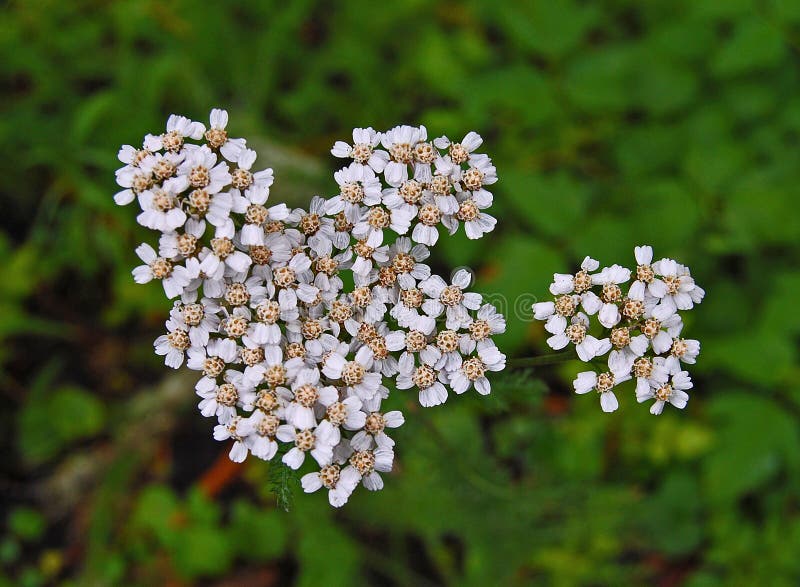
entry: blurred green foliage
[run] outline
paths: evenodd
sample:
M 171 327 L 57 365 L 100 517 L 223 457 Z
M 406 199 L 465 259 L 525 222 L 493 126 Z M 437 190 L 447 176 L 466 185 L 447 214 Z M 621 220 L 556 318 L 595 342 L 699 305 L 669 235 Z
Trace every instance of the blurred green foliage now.
M 2 478 L 4 529 L 0 539 L 0 585 L 177 585 L 203 580 L 225 584 L 563 585 L 796 585 L 800 580 L 800 402 L 798 348 L 800 129 L 800 3 L 787 0 L 488 2 L 275 2 L 241 3 L 31 0 L 5 3 L 0 10 L 0 203 L 0 379 L 5 401 Z M 402 122 L 426 124 L 433 135 L 480 131 L 502 177 L 495 189 L 498 230 L 479 245 L 462 237 L 441 240 L 435 259 L 441 271 L 466 263 L 479 270 L 478 287 L 508 300 L 509 330 L 500 343 L 513 356 L 544 352 L 543 331 L 518 313 L 545 291 L 553 271 L 565 271 L 589 253 L 606 263 L 631 261 L 633 245 L 646 242 L 689 265 L 709 296 L 691 316 L 690 333 L 704 344 L 686 412 L 653 418 L 627 395 L 619 413 L 607 417 L 590 398 L 572 398 L 569 384 L 575 364 L 500 379 L 489 398 L 458 397 L 439 409 L 420 411 L 412 399 L 397 400 L 410 417 L 399 433 L 396 471 L 378 495 L 360 491 L 343 511 L 330 511 L 322 496 L 298 496 L 290 514 L 276 508 L 267 464 L 253 463 L 216 493 L 203 484 L 218 455 L 209 426 L 194 411 L 191 383 L 183 382 L 183 398 L 161 406 L 153 383 L 166 375 L 150 348 L 167 311 L 160 288 L 132 284 L 133 246 L 149 236 L 113 200 L 117 148 L 161 127 L 171 111 L 202 119 L 213 105 L 230 109 L 234 134 L 253 137 L 261 160 L 277 169 L 273 198 L 301 206 L 315 193 L 330 194 L 336 162 L 326 153 L 355 126 L 389 127 Z

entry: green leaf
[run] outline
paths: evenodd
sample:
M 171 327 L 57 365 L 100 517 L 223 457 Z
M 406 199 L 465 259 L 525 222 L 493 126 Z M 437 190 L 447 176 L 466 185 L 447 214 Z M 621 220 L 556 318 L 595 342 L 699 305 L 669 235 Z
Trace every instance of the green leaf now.
M 600 13 L 594 6 L 569 1 L 564 1 L 559 3 L 541 2 L 515 3 L 499 3 L 491 7 L 492 17 L 501 21 L 515 43 L 523 49 L 530 50 L 550 58 L 559 58 L 577 48 L 588 31 L 598 20 Z
M 293 492 L 298 483 L 297 473 L 277 458 L 270 463 L 268 470 L 270 489 L 275 495 L 277 503 L 277 507 L 288 513 L 293 505 L 294 497 Z
M 686 61 L 694 59 L 704 59 L 711 47 L 715 46 L 717 42 L 714 30 L 701 20 L 664 20 L 649 30 L 647 35 L 642 38 L 643 47 L 649 52 L 641 58 L 646 62 L 651 55 L 669 59 L 678 59 Z
M 185 501 L 186 512 L 192 524 L 212 526 L 218 525 L 222 514 L 219 504 L 208 497 L 200 488 L 195 486 L 189 492 Z
M 221 528 L 206 526 L 198 526 L 191 528 L 182 534 L 180 539 L 175 542 L 172 556 L 177 570 L 183 575 L 190 578 L 201 576 L 210 576 L 221 575 L 229 569 L 233 556 L 233 548 L 228 536 Z
M 646 242 L 655 247 L 657 251 L 671 251 L 676 253 L 686 248 L 687 244 L 697 232 L 700 220 L 701 201 L 696 192 L 687 186 L 669 179 L 652 178 L 639 191 L 637 195 L 645 205 L 638 207 L 629 217 L 629 222 L 633 227 L 633 242 L 629 241 L 631 252 L 623 259 L 616 259 L 617 262 L 627 261 L 632 255 L 633 244 Z M 656 217 L 667 229 L 659 231 L 653 231 L 649 223 Z
M 568 97 L 575 106 L 584 111 L 597 113 L 599 112 L 610 113 L 622 111 L 633 103 L 632 85 L 630 77 L 631 67 L 636 58 L 630 46 L 616 45 L 599 48 L 589 53 L 582 54 L 570 63 L 565 75 L 565 87 Z
M 50 399 L 49 409 L 59 416 L 52 421 L 52 429 L 65 441 L 71 441 L 95 435 L 103 429 L 106 419 L 106 409 L 103 403 L 95 396 L 89 392 L 76 387 L 65 387 L 56 391 Z
M 653 547 L 670 556 L 684 556 L 695 550 L 704 537 L 704 528 L 700 521 L 702 503 L 699 497 L 700 491 L 696 479 L 684 473 L 676 472 L 668 476 L 655 494 L 643 502 L 640 518 L 645 525 L 648 547 Z
M 716 445 L 704 463 L 704 483 L 712 500 L 728 502 L 760 488 L 783 472 L 796 474 L 800 465 L 797 447 L 800 443 L 800 433 L 791 414 L 768 398 L 734 391 L 713 400 L 709 409 L 710 416 L 716 420 L 718 429 Z
M 548 287 L 554 272 L 566 270 L 561 256 L 551 249 L 542 245 L 534 239 L 517 237 L 502 239 L 495 249 L 495 262 L 486 268 L 486 274 L 478 281 L 478 286 L 486 302 L 493 303 L 507 318 L 508 327 L 506 333 L 497 338 L 497 344 L 508 353 L 521 346 L 526 337 L 542 334 L 541 325 L 532 320 L 532 304 L 549 296 Z
M 520 171 L 510 171 L 503 176 L 503 194 L 513 205 L 514 210 L 522 213 L 520 218 L 536 227 L 543 235 L 558 236 L 581 222 L 587 211 L 589 199 L 589 189 L 585 183 L 581 183 L 564 171 L 549 175 Z
M 690 68 L 678 64 L 650 59 L 644 56 L 638 62 L 639 67 L 634 75 L 637 81 L 633 89 L 636 102 L 644 109 L 657 115 L 663 115 L 678 110 L 691 104 L 698 89 L 698 80 L 695 72 Z
M 673 166 L 685 148 L 684 137 L 680 130 L 668 124 L 660 125 L 652 124 L 629 127 L 618 137 L 613 146 L 617 161 L 624 175 L 634 179 L 638 177 L 665 171 L 674 172 Z
M 162 545 L 170 545 L 176 541 L 178 527 L 176 524 L 179 507 L 177 498 L 171 488 L 161 485 L 150 485 L 143 490 L 138 497 L 134 511 L 131 517 L 131 528 L 153 532 Z
M 731 39 L 723 45 L 711 62 L 713 72 L 721 76 L 731 76 L 770 67 L 777 65 L 784 56 L 786 48 L 784 40 L 779 30 L 773 25 L 759 18 L 749 18 L 741 21 L 737 27 Z
M 745 332 L 730 332 L 721 337 L 707 336 L 703 342 L 703 355 L 708 364 L 741 380 L 759 385 L 777 385 L 791 381 L 798 356 L 796 346 L 792 341 L 773 332 L 760 328 L 755 328 Z
M 508 128 L 509 133 L 531 128 L 549 121 L 557 115 L 559 107 L 553 86 L 546 77 L 534 69 L 521 65 L 515 65 L 500 69 L 491 69 L 478 75 L 474 81 L 474 89 L 470 91 L 468 100 L 464 105 L 474 123 L 484 126 L 492 122 L 503 122 Z M 464 125 L 463 114 L 452 124 Z
M 362 584 L 359 580 L 359 548 L 350 536 L 329 520 L 328 511 L 320 512 L 304 503 L 304 511 L 301 517 L 302 531 L 299 542 L 294 551 L 299 560 L 300 573 L 297 582 L 298 587 L 317 587 L 321 585 L 347 585 Z M 328 503 L 320 503 L 317 507 L 329 508 Z
M 46 527 L 46 522 L 42 514 L 36 510 L 26 507 L 19 507 L 10 512 L 8 522 L 9 528 L 15 535 L 24 540 L 29 541 L 36 541 L 41 537 Z
M 692 17 L 704 19 L 727 19 L 746 16 L 748 18 L 753 18 L 753 4 L 751 0 L 727 0 L 723 2 L 716 0 L 697 0 L 687 4 L 690 8 L 690 13 Z
M 244 500 L 238 500 L 233 504 L 230 528 L 230 534 L 235 543 L 236 552 L 242 557 L 249 560 L 260 561 L 270 560 L 281 556 L 287 544 L 288 538 L 286 526 L 286 517 L 273 510 L 269 510 L 256 506 Z
M 20 431 L 18 439 L 20 449 L 25 458 L 34 464 L 48 460 L 69 444 L 75 441 L 95 435 L 104 428 L 106 417 L 106 408 L 98 398 L 83 389 L 71 387 L 64 387 L 53 391 L 45 390 L 30 395 L 18 418 Z
M 11 537 L 5 536 L 0 542 L 0 563 L 5 567 L 9 567 L 18 560 L 22 549 L 18 541 Z
M 736 178 L 740 176 L 743 167 L 747 160 L 747 153 L 743 147 L 734 143 L 721 142 L 716 144 L 708 144 L 689 147 L 686 153 L 684 167 L 687 174 L 699 187 L 710 192 L 720 192 L 732 185 Z
M 36 568 L 32 566 L 25 566 L 19 575 L 19 581 L 18 583 L 19 587 L 39 587 L 45 585 L 45 579 L 42 573 Z
M 769 185 L 766 180 L 759 178 L 742 178 L 726 199 L 722 223 L 727 232 L 728 246 L 736 250 L 748 250 L 760 245 L 790 243 L 796 241 L 796 235 L 800 233 L 800 216 L 797 212 L 796 204 L 785 196 L 791 186 Z

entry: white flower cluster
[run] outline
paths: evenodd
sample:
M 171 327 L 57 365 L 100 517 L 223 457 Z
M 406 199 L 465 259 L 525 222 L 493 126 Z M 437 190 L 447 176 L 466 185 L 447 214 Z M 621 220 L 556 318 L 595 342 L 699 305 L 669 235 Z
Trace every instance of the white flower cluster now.
M 219 440 L 234 439 L 229 458 L 240 463 L 249 453 L 267 461 L 278 455 L 287 466 L 298 470 L 309 455 L 318 467 L 301 479 L 305 492 L 327 488 L 331 505 L 342 506 L 359 483 L 374 491 L 384 486 L 378 473 L 392 470 L 394 442 L 386 432 L 404 423 L 401 412 L 380 410 L 391 389 L 417 389 L 419 402 L 426 407 L 445 403 L 449 389 L 460 395 L 473 386 L 480 395 L 491 392 L 487 372 L 503 370 L 506 360 L 491 338 L 505 329 L 505 319 L 477 293 L 465 292 L 471 281 L 468 271 L 458 271 L 448 284 L 424 263 L 443 225 L 452 235 L 462 223 L 468 238 L 478 238 L 493 229 L 496 221 L 484 211 L 493 201 L 487 187 L 498 179 L 489 157 L 474 152 L 483 140 L 472 131 L 460 143 L 441 138 L 429 142 L 425 127 L 400 126 L 381 134 L 370 128 L 353 130 L 353 145 L 337 141 L 331 153 L 350 162 L 334 174 L 339 193 L 327 199 L 313 197 L 309 210 L 289 209 L 285 204 L 267 205 L 273 178 L 272 170 L 254 171 L 256 155 L 241 138 L 228 137 L 226 111 L 214 109 L 208 126 L 180 116 L 169 116 L 165 133 L 145 137 L 142 148 L 122 147 L 117 182 L 124 189 L 114 197 L 120 206 L 139 201 L 139 224 L 161 233 L 157 249 L 143 243 L 136 250 L 143 263 L 132 272 L 138 284 L 160 279 L 168 298 L 178 298 L 166 324 L 167 333 L 155 340 L 155 350 L 174 369 L 184 364 L 202 374 L 196 388 L 202 415 L 218 419 L 213 436 Z M 352 272 L 353 291 L 344 292 L 343 271 Z
M 555 274 L 549 291 L 555 296 L 554 301 L 536 303 L 533 307 L 535 319 L 546 320 L 545 329 L 552 335 L 547 341 L 550 347 L 559 351 L 572 343 L 579 359 L 584 362 L 601 363 L 599 371 L 580 372 L 574 382 L 574 390 L 580 394 L 597 391 L 603 411 L 612 412 L 618 408 L 618 400 L 614 393 L 614 387 L 635 377 L 637 402 L 655 399 L 649 411 L 658 416 L 667 402 L 679 409 L 684 408 L 689 398 L 687 390 L 692 388 L 691 378 L 682 366 L 695 363 L 700 350 L 700 341 L 682 338 L 683 322 L 679 311 L 690 310 L 703 299 L 705 291 L 695 284 L 688 267 L 666 258 L 653 262 L 653 252 L 650 246 L 635 247 L 636 270 L 631 270 L 616 264 L 598 271 L 599 262 L 589 257 L 585 258 L 576 274 Z M 625 293 L 620 286 L 629 282 L 633 275 L 634 279 Z M 589 317 L 595 317 L 597 324 L 593 326 Z

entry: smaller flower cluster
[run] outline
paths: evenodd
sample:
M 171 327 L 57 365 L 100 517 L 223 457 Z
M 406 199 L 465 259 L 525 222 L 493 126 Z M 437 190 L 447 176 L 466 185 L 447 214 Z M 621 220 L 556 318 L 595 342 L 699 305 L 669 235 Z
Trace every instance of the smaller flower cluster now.
M 636 267 L 634 271 L 616 264 L 599 270 L 599 262 L 587 256 L 575 274 L 555 274 L 550 290 L 555 300 L 533 304 L 534 318 L 545 321 L 545 328 L 551 335 L 546 342 L 556 351 L 573 345 L 580 361 L 598 365 L 598 369 L 579 373 L 573 384 L 577 394 L 597 392 L 603 412 L 614 412 L 619 406 L 614 390 L 617 386 L 632 379 L 636 379 L 636 398 L 639 403 L 655 399 L 649 411 L 658 416 L 667 403 L 679 409 L 684 408 L 689 398 L 687 391 L 692 388 L 691 378 L 683 366 L 695 363 L 700 350 L 700 341 L 681 337 L 684 324 L 680 312 L 690 310 L 703 299 L 705 291 L 695 283 L 688 268 L 667 257 L 654 262 L 651 246 L 637 246 L 635 250 Z

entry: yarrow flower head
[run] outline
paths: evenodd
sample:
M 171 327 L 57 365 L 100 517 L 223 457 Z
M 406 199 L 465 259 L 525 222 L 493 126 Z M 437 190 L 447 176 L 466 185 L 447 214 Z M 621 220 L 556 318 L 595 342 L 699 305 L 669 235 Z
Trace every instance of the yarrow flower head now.
M 651 246 L 636 246 L 634 255 L 637 264 L 634 270 L 615 264 L 598 271 L 600 263 L 587 256 L 576 274 L 555 274 L 550 290 L 555 299 L 533 304 L 534 318 L 545 321 L 545 329 L 552 335 L 547 340 L 549 347 L 559 350 L 573 346 L 579 360 L 597 365 L 597 369 L 579 373 L 573 383 L 576 394 L 585 394 L 593 391 L 598 394 L 603 412 L 614 412 L 619 406 L 614 387 L 635 378 L 637 402 L 654 400 L 650 412 L 659 415 L 667 403 L 678 409 L 685 408 L 689 398 L 687 391 L 692 388 L 691 378 L 682 366 L 694 364 L 700 351 L 700 341 L 681 337 L 684 325 L 680 311 L 689 311 L 705 297 L 705 291 L 695 283 L 688 268 L 671 259 L 662 259 L 653 263 L 653 252 Z
M 230 459 L 242 463 L 248 456 L 279 461 L 290 469 L 312 468 L 300 481 L 307 493 L 325 488 L 331 505 L 341 507 L 360 484 L 370 491 L 383 488 L 382 474 L 392 470 L 395 442 L 389 434 L 404 423 L 403 413 L 382 407 L 389 398 L 413 387 L 419 393 L 408 396 L 426 407 L 445 403 L 449 389 L 459 395 L 473 388 L 480 394 L 490 393 L 489 373 L 504 369 L 506 358 L 492 339 L 505 330 L 505 318 L 477 294 L 466 291 L 472 282 L 468 271 L 457 271 L 450 281 L 434 274 L 425 262 L 443 227 L 452 235 L 462 223 L 467 237 L 477 239 L 494 229 L 496 221 L 487 212 L 494 196 L 486 189 L 498 179 L 489 157 L 476 152 L 483 140 L 473 131 L 456 143 L 444 136 L 430 142 L 425 127 L 399 126 L 383 133 L 370 128 L 354 128 L 351 142 L 337 141 L 330 152 L 347 163 L 334 174 L 335 190 L 329 198 L 314 197 L 307 211 L 269 202 L 274 171 L 256 167 L 257 155 L 243 139 L 229 136 L 227 111 L 213 109 L 208 125 L 175 115 L 169 117 L 165 132 L 146 136 L 140 148 L 124 145 L 118 155 L 123 165 L 115 175 L 122 190 L 113 197 L 117 205 L 139 204 L 138 223 L 159 233 L 157 248 L 144 243 L 135 250 L 143 264 L 132 271 L 137 284 L 159 279 L 168 298 L 175 300 L 164 334 L 155 340 L 155 351 L 173 369 L 185 364 L 200 375 L 195 390 L 201 415 L 216 420 L 213 437 L 231 443 Z M 655 270 L 665 284 L 680 281 L 677 287 L 664 285 L 659 315 L 686 305 L 685 292 L 690 292 L 681 267 L 663 263 Z M 686 383 L 656 371 L 645 379 L 652 396 L 677 405 Z M 690 340 L 675 344 L 683 362 L 692 362 L 698 351 Z M 352 273 L 353 291 L 345 291 L 344 271 Z M 568 326 L 554 320 L 553 328 L 563 333 Z M 659 389 L 672 384 L 670 395 Z

